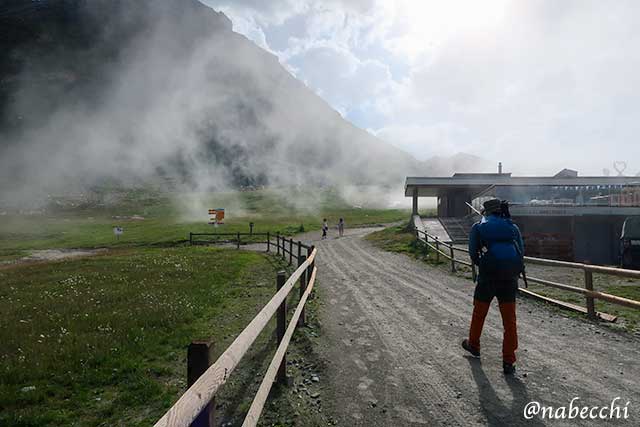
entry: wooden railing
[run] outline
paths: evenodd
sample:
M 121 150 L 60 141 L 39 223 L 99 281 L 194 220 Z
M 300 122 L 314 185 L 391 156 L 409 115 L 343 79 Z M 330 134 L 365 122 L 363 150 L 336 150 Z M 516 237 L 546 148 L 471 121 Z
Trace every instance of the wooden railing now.
M 276 235 L 276 242 L 266 239 L 267 251 L 273 246 L 277 246 L 277 253 L 286 258 L 288 253 L 290 262 L 297 246 L 297 269 L 287 278 L 284 272 L 278 272 L 276 280 L 276 293 L 271 299 L 214 363 L 204 368 L 198 378 L 194 378 L 187 390 L 169 410 L 156 422 L 155 427 L 188 427 L 197 419 L 198 426 L 213 426 L 213 409 L 212 400 L 222 385 L 226 383 L 230 375 L 273 316 L 277 313 L 277 349 L 242 426 L 255 426 L 259 418 L 274 380 L 281 384 L 286 384 L 286 351 L 291 338 L 297 326 L 303 326 L 305 322 L 304 306 L 313 289 L 317 272 L 315 261 L 318 252 L 317 248 Z M 287 328 L 286 323 L 287 312 L 286 300 L 297 282 L 299 282 L 299 301 Z M 194 365 L 202 362 L 192 362 L 188 356 L 188 363 L 195 364 L 187 368 L 188 374 L 200 368 Z
M 593 273 L 612 275 L 622 277 L 640 279 L 640 271 L 630 270 L 580 263 L 560 261 L 531 257 L 524 257 L 525 264 L 539 265 L 577 269 L 584 271 L 584 288 L 582 288 L 528 276 L 526 281 L 585 295 L 586 308 L 542 296 L 527 289 L 520 288 L 521 292 L 574 310 L 586 313 L 591 318 L 601 317 L 606 320 L 615 320 L 614 316 L 596 312 L 594 302 L 596 298 L 615 304 L 633 308 L 640 309 L 640 301 L 637 301 L 593 290 Z M 460 252 L 465 254 L 466 258 L 470 260 L 468 250 L 439 240 L 437 236 L 433 236 L 423 230 L 416 230 L 416 239 L 425 245 L 425 248 L 434 250 L 438 263 L 441 255 L 450 261 L 452 273 L 456 271 L 456 263 L 471 267 L 474 282 L 477 274 L 476 265 L 468 261 L 456 258 L 455 253 Z
M 292 265 L 295 255 L 297 260 L 302 254 L 303 249 L 309 251 L 310 247 L 299 241 L 294 241 L 293 238 L 287 238 L 277 233 L 275 234 L 276 240 L 274 244 L 271 240 L 271 232 L 261 233 L 195 233 L 189 232 L 189 242 L 191 245 L 206 244 L 214 244 L 222 242 L 231 243 L 235 243 L 239 250 L 241 243 L 266 243 L 266 252 L 270 252 L 271 246 L 275 246 L 278 254 L 282 254 L 286 259 L 288 254 L 289 265 Z M 256 240 L 255 237 L 266 237 L 264 241 Z M 203 240 L 200 238 L 205 236 L 211 238 Z M 294 255 L 294 246 L 297 246 L 297 251 Z M 244 241 L 241 238 L 246 237 Z

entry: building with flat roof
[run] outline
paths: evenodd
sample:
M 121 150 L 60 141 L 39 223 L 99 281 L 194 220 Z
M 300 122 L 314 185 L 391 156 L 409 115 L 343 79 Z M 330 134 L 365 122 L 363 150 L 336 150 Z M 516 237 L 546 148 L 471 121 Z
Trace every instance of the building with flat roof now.
M 444 228 L 448 231 L 453 241 L 462 241 L 468 238 L 468 231 L 475 215 L 472 206 L 479 210 L 486 199 L 495 198 L 509 201 L 514 222 L 520 227 L 527 242 L 527 255 L 617 265 L 620 251 L 619 242 L 623 221 L 629 216 L 640 216 L 640 177 L 611 176 L 596 176 L 580 177 L 576 171 L 565 169 L 554 176 L 544 177 L 520 177 L 507 173 L 457 173 L 450 177 L 407 177 L 405 185 L 405 197 L 413 197 L 413 213 L 417 216 L 419 197 L 437 197 L 437 215 Z

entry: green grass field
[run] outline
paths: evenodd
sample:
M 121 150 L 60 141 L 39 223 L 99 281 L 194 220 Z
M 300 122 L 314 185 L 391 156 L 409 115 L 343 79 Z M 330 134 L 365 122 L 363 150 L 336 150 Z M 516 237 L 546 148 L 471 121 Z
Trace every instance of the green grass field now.
M 272 261 L 261 254 L 197 247 L 193 248 L 157 248 L 119 251 L 113 254 L 78 260 L 35 265 L 28 268 L 0 271 L 0 333 L 2 369 L 0 373 L 0 425 L 32 426 L 59 425 L 150 425 L 183 388 L 185 348 L 192 339 L 211 337 L 223 348 L 251 319 L 274 292 Z
M 450 262 L 442 256 L 438 262 L 433 251 L 425 252 L 423 245 L 417 246 L 414 235 L 404 226 L 390 227 L 370 234 L 367 239 L 377 246 L 385 250 L 407 254 L 434 265 L 439 265 L 443 268 L 450 269 Z M 630 299 L 640 301 L 640 283 L 635 280 L 595 274 L 594 279 L 594 286 L 595 290 Z M 596 310 L 618 316 L 620 320 L 619 325 L 629 331 L 640 331 L 640 311 L 604 301 L 596 300 Z M 546 286 L 529 283 L 529 289 L 542 295 L 563 301 L 585 306 L 585 300 L 582 295 Z M 579 287 L 583 287 L 583 272 L 563 269 L 554 269 L 550 271 L 545 271 L 543 278 L 557 281 Z M 470 277 L 470 269 L 458 264 L 458 274 L 465 277 Z M 540 272 L 530 269 L 529 276 Z M 561 274 L 562 278 L 558 280 L 557 274 Z
M 207 222 L 207 208 L 226 207 L 227 223 L 216 230 L 220 232 L 248 231 L 248 222 L 255 222 L 255 232 L 268 231 L 291 235 L 303 226 L 306 231 L 319 228 L 323 217 L 334 223 L 342 216 L 350 226 L 405 220 L 409 213 L 402 210 L 382 210 L 352 207 L 329 190 L 296 206 L 282 198 L 281 192 L 265 191 L 214 194 L 201 197 L 133 191 L 121 193 L 116 203 L 89 202 L 57 205 L 44 215 L 3 215 L 0 224 L 0 412 L 0 426 L 133 426 L 152 425 L 186 388 L 186 347 L 193 339 L 212 338 L 216 355 L 221 353 L 275 293 L 275 273 L 284 266 L 274 257 L 263 253 L 187 245 L 188 232 L 214 232 Z M 263 333 L 216 399 L 221 417 L 239 425 L 275 348 L 272 323 Z M 103 248 L 109 249 L 93 257 L 51 262 L 25 263 L 17 261 L 34 249 Z M 303 425 L 318 425 L 317 410 L 296 403 L 282 413 L 266 409 L 265 418 L 272 424 L 290 424 L 287 419 Z M 308 348 L 308 332 L 303 332 L 293 342 L 292 353 L 306 354 L 297 342 Z M 118 242 L 111 231 L 114 225 L 124 226 L 125 234 Z M 122 219 L 135 215 L 145 219 Z
M 0 222 L 0 263 L 20 258 L 33 249 L 66 248 L 82 248 L 148 246 L 173 246 L 187 242 L 190 232 L 249 232 L 249 223 L 254 222 L 254 232 L 278 232 L 285 235 L 291 235 L 299 231 L 302 226 L 307 231 L 321 228 L 322 218 L 327 218 L 331 224 L 336 224 L 340 216 L 345 219 L 347 226 L 356 226 L 392 222 L 408 218 L 409 212 L 405 210 L 393 210 L 353 207 L 331 190 L 324 190 L 310 199 L 307 193 L 291 191 L 290 197 L 285 198 L 282 191 L 261 190 L 248 192 L 205 194 L 168 194 L 134 191 L 122 193 L 116 203 L 108 204 L 87 202 L 61 207 L 53 206 L 50 213 L 39 215 L 3 215 Z M 226 224 L 215 228 L 208 224 L 208 208 L 226 208 Z M 124 234 L 118 241 L 113 233 L 113 226 L 123 226 Z M 130 219 L 134 215 L 145 219 Z
M 594 290 L 637 301 L 640 301 L 640 283 L 637 282 L 630 284 L 623 279 L 609 276 L 605 276 L 599 280 L 599 285 L 594 279 Z M 631 332 L 636 331 L 640 331 L 640 312 L 639 310 L 610 303 L 605 301 L 595 300 L 595 307 L 597 311 L 617 316 L 619 319 L 618 324 L 625 329 Z M 546 286 L 530 283 L 528 288 L 532 291 L 548 297 L 582 306 L 586 305 L 584 297 L 578 294 Z

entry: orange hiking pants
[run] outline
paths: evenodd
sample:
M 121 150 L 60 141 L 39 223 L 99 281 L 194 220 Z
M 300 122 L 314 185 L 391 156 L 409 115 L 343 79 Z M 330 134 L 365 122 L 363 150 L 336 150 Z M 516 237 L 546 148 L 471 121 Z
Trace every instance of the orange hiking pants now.
M 516 319 L 516 302 L 501 302 L 499 305 L 504 329 L 502 353 L 504 362 L 515 363 L 516 359 L 515 352 L 518 345 Z M 469 345 L 475 349 L 480 350 L 480 338 L 486 316 L 490 306 L 490 302 L 485 302 L 474 298 L 474 307 L 469 334 Z

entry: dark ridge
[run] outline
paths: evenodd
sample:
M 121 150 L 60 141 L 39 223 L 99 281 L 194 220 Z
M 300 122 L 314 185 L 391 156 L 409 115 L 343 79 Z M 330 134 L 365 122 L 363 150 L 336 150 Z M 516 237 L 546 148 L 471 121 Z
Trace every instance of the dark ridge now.
M 231 185 L 243 187 L 288 182 L 286 177 L 327 184 L 342 182 L 373 184 L 391 183 L 400 185 L 405 175 L 421 174 L 421 164 L 407 154 L 388 145 L 346 121 L 324 101 L 282 67 L 277 58 L 234 32 L 230 19 L 195 0 L 0 0 L 0 138 L 0 185 L 39 187 L 39 180 L 56 181 L 52 176 L 85 181 L 133 180 L 139 171 L 119 168 L 121 152 L 112 158 L 98 159 L 102 170 L 96 171 L 79 160 L 48 171 L 47 156 L 69 151 L 64 131 L 50 137 L 49 129 L 57 125 L 60 112 L 102 113 L 106 98 L 129 84 L 127 96 L 114 99 L 127 102 L 118 112 L 110 104 L 106 116 L 99 116 L 98 127 L 112 121 L 119 124 L 106 143 L 121 151 L 134 144 L 138 117 L 163 108 L 156 102 L 163 94 L 181 90 L 180 83 L 189 87 L 190 81 L 181 82 L 180 77 L 203 46 L 207 46 L 205 75 L 198 74 L 198 96 L 222 97 L 223 101 L 211 105 L 207 111 L 194 111 L 187 117 L 196 146 L 181 146 L 180 133 L 170 134 L 165 147 L 175 144 L 174 151 L 161 158 L 149 156 L 149 171 L 164 180 L 190 183 L 199 178 L 192 173 L 196 166 L 221 169 Z M 145 56 L 150 45 L 150 58 L 163 57 L 162 65 L 158 68 Z M 86 142 L 81 137 L 73 140 L 74 148 Z M 153 81 L 168 82 L 176 86 L 167 88 Z M 137 68 L 129 73 L 132 62 Z

